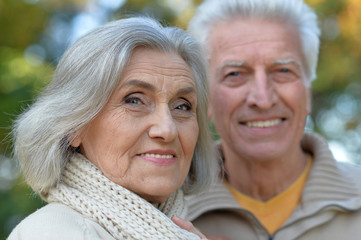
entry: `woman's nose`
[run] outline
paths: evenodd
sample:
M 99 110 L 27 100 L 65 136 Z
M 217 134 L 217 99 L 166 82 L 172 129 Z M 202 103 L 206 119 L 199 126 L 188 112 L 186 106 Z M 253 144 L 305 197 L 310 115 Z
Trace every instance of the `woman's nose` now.
M 176 124 L 170 110 L 167 106 L 160 106 L 156 111 L 152 113 L 151 120 L 151 125 L 149 131 L 149 137 L 154 138 L 160 139 L 162 141 L 166 142 L 170 142 L 174 140 L 178 133 Z

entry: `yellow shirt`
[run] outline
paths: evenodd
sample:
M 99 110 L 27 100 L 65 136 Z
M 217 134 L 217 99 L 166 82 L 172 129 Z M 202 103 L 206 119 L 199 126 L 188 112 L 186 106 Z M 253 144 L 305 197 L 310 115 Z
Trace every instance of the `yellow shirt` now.
M 274 234 L 290 216 L 294 210 L 300 202 L 302 194 L 303 189 L 307 179 L 308 174 L 311 168 L 312 157 L 310 157 L 308 161 L 304 171 L 300 177 L 287 189 L 278 195 L 271 199 L 265 202 L 259 201 L 252 198 L 241 193 L 234 188 L 227 182 L 224 183 L 235 197 L 240 205 L 254 214 L 270 234 Z

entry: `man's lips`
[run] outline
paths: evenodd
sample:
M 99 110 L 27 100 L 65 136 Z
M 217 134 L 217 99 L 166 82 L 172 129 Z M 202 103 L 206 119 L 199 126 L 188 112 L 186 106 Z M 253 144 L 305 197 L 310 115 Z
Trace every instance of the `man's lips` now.
M 240 122 L 240 124 L 244 125 L 251 128 L 264 128 L 273 127 L 278 125 L 282 123 L 282 122 L 286 120 L 283 118 L 273 118 L 275 119 L 262 120 L 252 121 Z

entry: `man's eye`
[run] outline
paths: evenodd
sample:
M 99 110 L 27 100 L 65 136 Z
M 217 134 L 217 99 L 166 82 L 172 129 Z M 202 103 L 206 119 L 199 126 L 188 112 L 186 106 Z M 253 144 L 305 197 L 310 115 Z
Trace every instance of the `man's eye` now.
M 287 73 L 291 71 L 290 70 L 285 68 L 283 68 L 279 70 L 279 72 L 283 73 Z
M 232 72 L 227 75 L 229 76 L 239 76 L 240 74 L 240 72 Z

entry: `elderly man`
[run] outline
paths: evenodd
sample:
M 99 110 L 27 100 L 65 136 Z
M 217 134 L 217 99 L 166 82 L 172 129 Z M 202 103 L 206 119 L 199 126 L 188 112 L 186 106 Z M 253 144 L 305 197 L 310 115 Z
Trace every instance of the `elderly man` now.
M 305 239 L 361 239 L 361 168 L 336 162 L 328 148 L 327 143 L 318 135 L 304 132 L 306 118 L 311 110 L 311 97 L 310 86 L 316 75 L 320 31 L 317 25 L 317 16 L 306 4 L 299 0 L 206 0 L 200 6 L 190 24 L 189 31 L 203 43 L 209 62 L 210 92 L 210 104 L 209 113 L 221 138 L 219 149 L 224 165 L 224 170 L 220 181 L 206 194 L 189 197 L 189 212 L 188 219 L 203 232 L 235 239 L 272 239 L 276 240 Z

